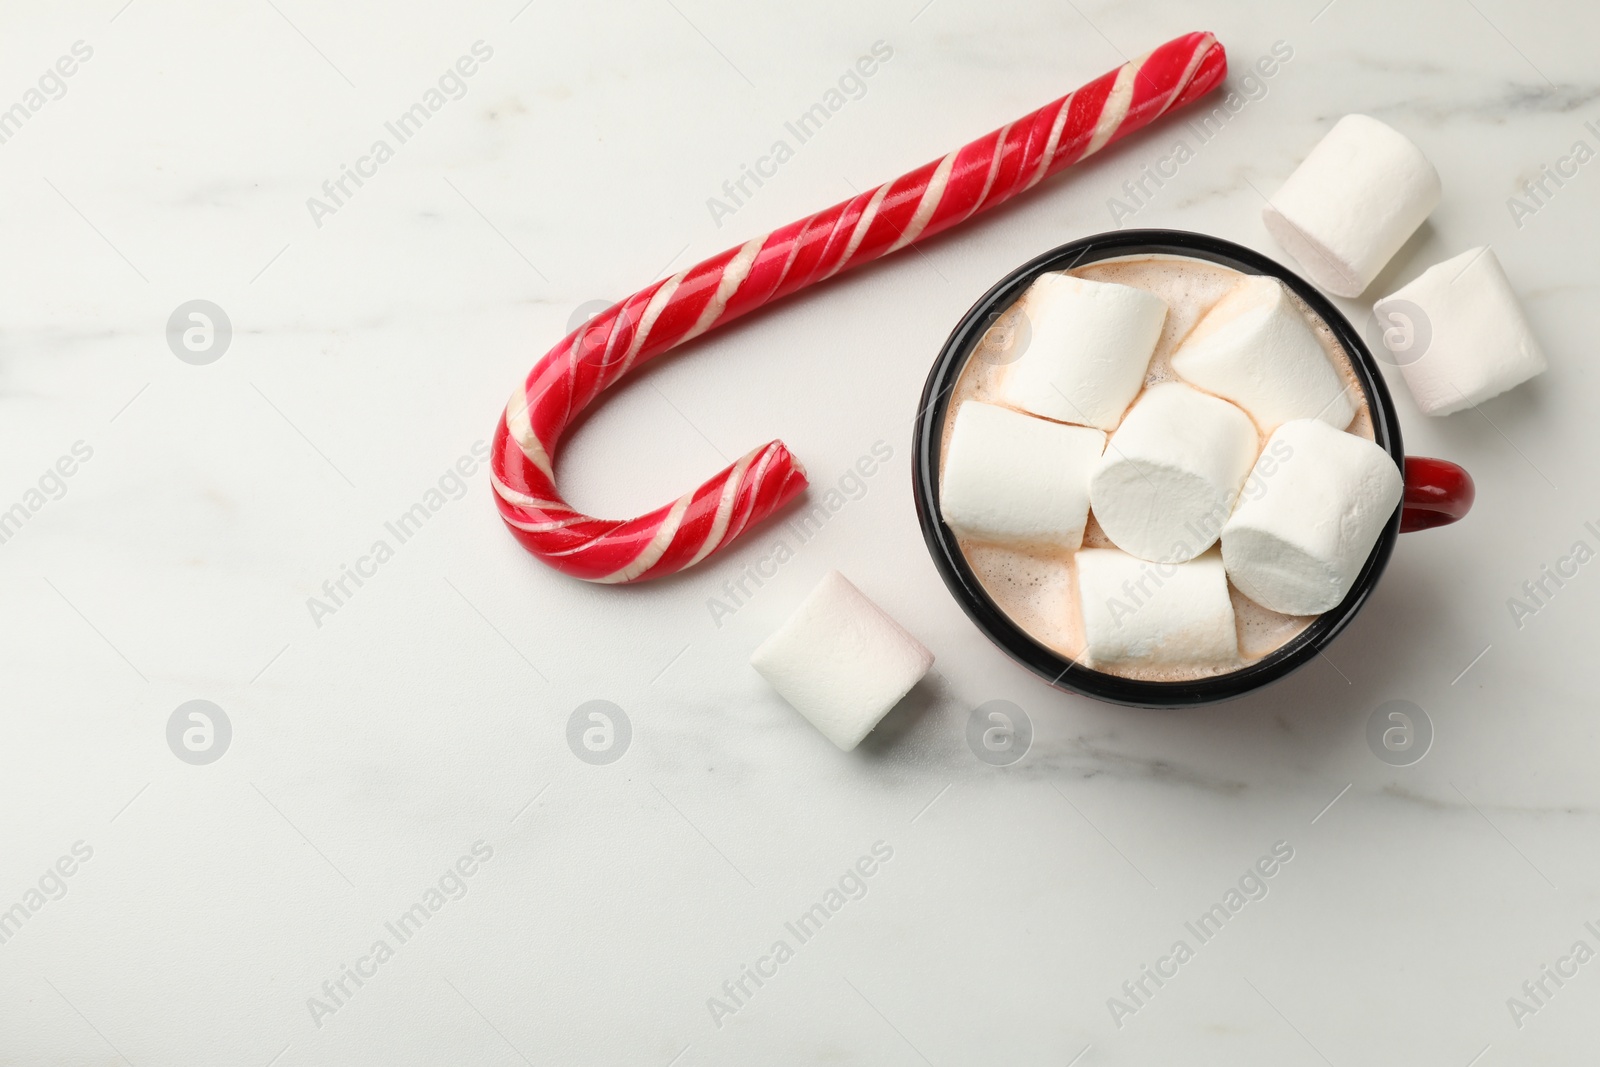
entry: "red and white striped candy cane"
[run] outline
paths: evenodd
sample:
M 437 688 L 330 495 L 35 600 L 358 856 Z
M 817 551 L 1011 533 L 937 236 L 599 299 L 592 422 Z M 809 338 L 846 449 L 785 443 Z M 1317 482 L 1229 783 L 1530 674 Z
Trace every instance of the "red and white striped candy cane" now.
M 565 503 L 556 489 L 553 468 L 556 450 L 567 428 L 590 403 L 634 369 L 695 337 L 772 301 L 946 229 L 1026 189 L 1217 86 L 1227 74 L 1224 49 L 1210 33 L 1193 33 L 1174 39 L 1060 99 L 896 180 L 703 261 L 622 301 L 569 335 L 541 359 L 508 403 L 493 440 L 492 477 L 500 513 L 517 538 L 542 561 L 567 574 L 595 582 L 621 583 L 665 576 L 695 565 L 788 502 L 807 485 L 803 468 L 778 440 L 755 449 L 696 489 L 647 515 L 627 520 L 601 520 L 579 513 Z

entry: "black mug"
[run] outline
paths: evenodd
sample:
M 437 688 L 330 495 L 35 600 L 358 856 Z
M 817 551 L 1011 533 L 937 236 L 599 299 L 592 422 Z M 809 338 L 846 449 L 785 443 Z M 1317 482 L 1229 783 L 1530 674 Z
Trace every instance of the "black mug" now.
M 1063 245 L 1019 267 L 998 283 L 967 312 L 941 350 L 928 377 L 914 429 L 914 495 L 921 527 L 932 558 L 951 593 L 979 629 L 1006 653 L 1057 688 L 1114 703 L 1140 707 L 1196 706 L 1231 699 L 1277 681 L 1311 660 L 1341 632 L 1365 602 L 1385 568 L 1400 533 L 1443 525 L 1461 518 L 1471 506 L 1475 488 L 1465 470 L 1447 461 L 1405 457 L 1393 403 L 1368 347 L 1349 321 L 1311 285 L 1272 259 L 1246 248 L 1211 236 L 1175 230 L 1130 230 L 1099 234 Z M 1111 259 L 1157 255 L 1185 257 L 1228 267 L 1243 273 L 1275 277 L 1303 300 L 1330 329 L 1348 357 L 1371 414 L 1376 443 L 1392 456 L 1405 475 L 1405 493 L 1345 599 L 1269 655 L 1231 672 L 1182 681 L 1147 681 L 1107 674 L 1070 659 L 1036 641 L 997 606 L 974 575 L 940 511 L 939 482 L 943 426 L 953 388 L 984 335 L 1040 275 Z

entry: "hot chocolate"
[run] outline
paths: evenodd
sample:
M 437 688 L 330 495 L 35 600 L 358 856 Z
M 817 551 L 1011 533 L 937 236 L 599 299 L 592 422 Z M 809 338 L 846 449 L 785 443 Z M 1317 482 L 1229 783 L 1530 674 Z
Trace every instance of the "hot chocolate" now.
M 1114 541 L 1091 507 L 1078 547 L 1039 537 L 1025 544 L 1004 532 L 1024 526 L 1012 516 L 991 514 L 951 526 L 970 569 L 998 607 L 1042 646 L 1106 673 L 1147 681 L 1185 681 L 1231 672 L 1265 657 L 1300 633 L 1318 617 L 1313 613 L 1283 614 L 1259 603 L 1301 593 L 1279 570 L 1315 570 L 1297 559 L 1269 561 L 1261 586 L 1289 584 L 1290 593 L 1249 597 L 1238 587 L 1247 569 L 1230 564 L 1224 605 L 1217 537 L 1237 505 L 1263 497 L 1294 453 L 1275 433 L 1281 423 L 1293 430 L 1319 419 L 1333 430 L 1375 441 L 1370 410 L 1350 360 L 1331 329 L 1289 290 L 1217 264 L 1181 256 L 1145 255 L 1101 261 L 1064 272 L 1066 279 L 1130 287 L 1157 298 L 1167 309 L 1142 381 L 1125 412 L 1140 411 L 1158 440 L 1162 427 L 1186 419 L 1221 418 L 1229 438 L 1228 455 L 1193 465 L 1198 473 L 1161 467 L 1167 477 L 1143 478 L 1137 447 L 1147 436 L 1126 414 L 1110 426 L 1090 401 L 1042 381 L 1036 369 L 1007 381 L 1029 344 L 1059 342 L 1038 337 L 1022 299 L 982 339 L 956 380 L 942 425 L 941 482 L 951 474 L 952 437 L 963 405 L 976 401 L 987 425 L 1020 408 L 1062 430 L 1052 439 L 1041 429 L 1040 446 L 1057 450 L 1041 468 L 1081 464 L 1084 436 L 1109 430 L 1110 441 L 1096 475 L 1122 495 L 1116 509 L 1105 503 L 1106 522 L 1124 543 Z M 1206 649 L 1205 653 L 1150 656 L 1092 655 L 1085 619 L 1116 620 L 1137 611 L 1158 588 L 1169 598 L 1190 598 L 1177 606 L 1179 620 L 1156 638 L 1172 649 Z M 1307 348 L 1313 338 L 1334 376 L 1313 356 L 1298 352 L 1304 370 L 1271 383 L 1266 395 L 1247 355 L 1227 351 L 1246 323 L 1259 324 L 1270 309 L 1282 319 L 1298 319 L 1291 332 L 1278 323 L 1268 345 L 1252 338 L 1253 351 L 1280 352 L 1289 331 Z M 1238 655 L 1218 654 L 1217 628 L 1233 625 Z M 1125 550 L 1096 554 L 1094 581 L 1080 580 L 1080 551 Z M 1221 504 L 1211 500 L 1217 484 L 1239 485 L 1237 473 L 1246 469 L 1236 496 L 1229 487 Z M 1190 600 L 1212 597 L 1200 615 L 1181 621 Z M 1029 476 L 1042 494 L 1055 492 L 1044 470 Z M 1116 634 L 1122 644 L 1140 642 L 1137 625 Z M 1031 396 L 1066 408 L 1040 413 Z M 1211 411 L 1225 400 L 1238 405 L 1232 413 Z M 1096 603 L 1084 604 L 1084 585 L 1089 585 Z M 1248 462 L 1239 467 L 1231 452 L 1242 452 Z M 1109 290 L 1093 290 L 1102 307 Z M 1154 330 L 1145 314 L 1136 328 Z M 1308 411 L 1303 395 L 1319 398 Z M 1172 359 L 1183 345 L 1178 371 Z M 1215 307 L 1219 313 L 1196 329 Z

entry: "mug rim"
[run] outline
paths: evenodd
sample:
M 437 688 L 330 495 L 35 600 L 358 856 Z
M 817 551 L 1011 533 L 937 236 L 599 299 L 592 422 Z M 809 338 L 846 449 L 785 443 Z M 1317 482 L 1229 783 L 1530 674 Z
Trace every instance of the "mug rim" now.
M 1103 673 L 1048 648 L 1022 629 L 996 604 L 974 574 L 940 511 L 939 477 L 944 423 L 954 386 L 988 327 L 1041 275 L 1126 256 L 1166 255 L 1203 260 L 1248 274 L 1270 276 L 1282 282 L 1327 324 L 1348 357 L 1371 414 L 1375 440 L 1404 472 L 1404 452 L 1396 409 L 1368 346 L 1348 318 L 1311 284 L 1278 262 L 1254 250 L 1211 235 L 1172 229 L 1140 229 L 1104 232 L 1063 244 L 1015 268 L 985 293 L 964 315 L 939 351 L 924 386 L 913 434 L 913 488 L 919 524 L 936 569 L 965 614 L 1003 652 L 1057 689 L 1131 707 L 1159 708 L 1203 705 L 1237 698 L 1286 677 L 1321 653 L 1363 606 L 1390 558 L 1399 533 L 1402 506 L 1398 504 L 1345 598 L 1272 653 L 1235 671 L 1182 681 L 1150 681 Z

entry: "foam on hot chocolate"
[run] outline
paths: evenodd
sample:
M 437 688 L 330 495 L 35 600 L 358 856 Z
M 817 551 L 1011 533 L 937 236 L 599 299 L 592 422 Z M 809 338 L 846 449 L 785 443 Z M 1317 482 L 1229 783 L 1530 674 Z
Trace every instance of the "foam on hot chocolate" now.
M 996 604 L 1021 629 L 1043 645 L 1073 660 L 1084 661 L 1086 652 L 1074 557 L 1069 551 L 988 544 L 958 535 L 958 545 L 975 575 Z M 1142 255 L 1098 262 L 1066 272 L 1085 280 L 1134 286 L 1156 295 L 1169 308 L 1143 387 L 1180 380 L 1171 367 L 1171 354 L 1201 319 L 1244 275 L 1227 267 L 1180 256 Z M 1101 664 L 1095 669 L 1129 678 L 1153 681 L 1184 681 L 1233 671 L 1269 655 L 1305 629 L 1316 617 L 1281 615 L 1250 600 L 1229 584 L 1239 643 L 1240 662 L 1220 665 L 1165 665 Z M 1003 404 L 1001 385 L 1009 363 L 1011 337 L 997 331 L 982 341 L 955 382 L 942 428 L 941 457 L 948 454 L 957 410 L 968 400 Z M 1288 298 L 1311 329 L 1355 401 L 1356 413 L 1347 431 L 1374 441 L 1371 415 L 1349 359 L 1328 326 L 1291 292 Z M 1116 548 L 1091 514 L 1082 540 L 1083 549 Z M 1265 455 L 1247 480 L 1240 499 L 1248 499 L 1257 480 L 1272 477 Z

